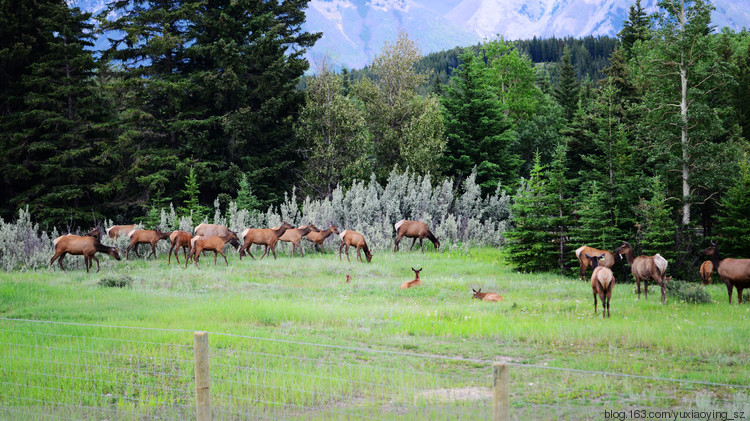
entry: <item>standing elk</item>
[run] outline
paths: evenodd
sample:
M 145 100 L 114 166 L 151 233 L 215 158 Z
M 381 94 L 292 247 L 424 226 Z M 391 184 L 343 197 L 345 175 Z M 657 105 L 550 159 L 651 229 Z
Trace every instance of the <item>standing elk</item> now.
M 304 257 L 304 250 L 300 242 L 303 237 L 310 234 L 312 231 L 312 227 L 309 225 L 305 225 L 295 228 L 287 229 L 284 234 L 279 237 L 278 241 L 289 242 L 292 244 L 292 257 L 294 257 L 295 249 L 300 248 L 301 256 Z
M 356 247 L 357 256 L 355 261 L 358 260 L 364 262 L 361 256 L 360 249 L 363 249 L 368 263 L 370 263 L 373 256 L 370 252 L 363 235 L 355 231 L 349 230 L 344 230 L 339 235 L 341 242 L 339 249 L 340 262 L 342 260 L 341 255 L 342 249 L 346 246 L 346 252 L 347 260 L 350 261 L 349 254 L 349 247 L 352 246 Z
M 393 251 L 394 252 L 398 250 L 398 246 L 402 238 L 402 237 L 413 238 L 412 244 L 409 250 L 412 250 L 418 238 L 420 242 L 420 248 L 423 253 L 423 239 L 427 238 L 432 241 L 436 251 L 440 246 L 440 241 L 432 233 L 429 229 L 426 223 L 420 221 L 404 220 L 399 220 L 394 226 L 397 233 L 397 237 L 394 244 Z
M 591 278 L 591 284 L 594 300 L 595 314 L 597 314 L 597 294 L 602 303 L 603 313 L 603 317 L 610 317 L 610 304 L 612 292 L 615 284 L 614 275 L 610 268 L 599 265 L 599 261 L 605 258 L 606 255 L 603 253 L 597 256 L 584 255 L 591 263 L 593 270 Z
M 101 229 L 100 231 L 99 227 L 95 227 L 90 230 L 90 231 L 86 233 L 86 236 L 90 236 L 94 238 L 98 241 L 100 242 L 101 240 Z
M 147 258 L 152 255 L 156 258 L 156 245 L 159 240 L 169 239 L 170 233 L 161 232 L 157 227 L 155 230 L 134 230 L 128 233 L 128 237 L 130 238 L 130 243 L 126 250 L 126 260 L 129 260 L 129 252 L 131 248 L 135 247 L 134 251 L 137 257 L 140 258 L 138 251 L 138 244 L 151 244 L 152 252 L 145 257 Z
M 472 289 L 473 293 L 473 298 L 485 301 L 489 301 L 496 302 L 503 301 L 503 297 L 496 293 L 492 292 L 481 292 L 481 288 L 477 290 Z
M 742 304 L 742 297 L 743 289 L 750 286 L 750 259 L 720 258 L 718 246 L 712 242 L 712 245 L 702 251 L 701 253 L 710 257 L 713 266 L 721 279 L 725 283 L 728 293 L 729 303 L 731 305 L 733 288 L 737 288 L 739 304 Z
M 579 274 L 582 281 L 585 281 L 585 271 L 590 267 L 592 267 L 592 263 L 589 259 L 585 258 L 586 254 L 593 256 L 605 255 L 598 263 L 598 265 L 611 269 L 619 258 L 614 254 L 605 250 L 601 250 L 586 246 L 582 246 L 574 251 L 579 262 Z
M 708 260 L 704 261 L 700 267 L 700 275 L 702 280 L 702 284 L 705 285 L 712 283 L 712 273 L 714 269 L 714 265 L 713 265 L 712 261 Z
M 218 236 L 223 237 L 228 235 L 232 232 L 237 237 L 236 232 L 229 230 L 226 226 L 217 224 L 208 224 L 202 223 L 197 226 L 194 231 L 194 236 L 203 236 L 207 237 L 212 236 Z M 234 238 L 228 242 L 235 248 L 238 248 L 240 245 L 238 238 Z
M 239 255 L 241 260 L 246 253 L 255 260 L 254 256 L 251 252 L 251 246 L 255 244 L 261 245 L 265 246 L 263 255 L 259 258 L 261 259 L 267 255 L 270 248 L 275 260 L 277 257 L 275 251 L 275 247 L 280 237 L 289 229 L 293 229 L 294 226 L 286 222 L 282 221 L 281 227 L 276 228 L 254 229 L 245 229 L 241 234 L 244 244 L 238 248 Z
M 126 235 L 130 232 L 134 230 L 136 226 L 134 225 L 115 225 L 105 230 L 108 236 L 113 239 L 119 236 Z
M 326 239 L 332 234 L 340 234 L 336 226 L 332 225 L 327 229 L 323 231 L 315 231 L 315 227 L 310 224 L 312 231 L 307 234 L 305 238 L 309 241 L 314 242 L 314 247 L 319 245 L 321 252 L 324 252 L 323 244 Z
M 411 270 L 414 271 L 415 275 L 415 279 L 411 280 L 412 281 L 407 281 L 402 284 L 401 283 L 400 289 L 406 289 L 414 287 L 420 285 L 422 283 L 419 275 L 422 270 L 422 268 L 418 269 L 414 269 L 412 266 Z
M 93 265 L 92 260 L 97 262 L 97 273 L 100 268 L 99 261 L 95 256 L 96 252 L 106 253 L 113 257 L 117 260 L 121 260 L 116 247 L 103 246 L 98 240 L 90 236 L 81 236 L 69 234 L 56 238 L 53 242 L 55 248 L 55 252 L 49 264 L 50 267 L 57 258 L 61 269 L 65 270 L 63 264 L 63 260 L 66 254 L 77 255 L 83 255 L 87 274 Z
M 179 248 L 182 247 L 184 252 L 185 259 L 187 259 L 188 250 L 191 248 L 191 239 L 194 237 L 190 233 L 180 230 L 176 230 L 171 233 L 169 237 L 171 245 L 169 253 L 168 264 L 171 264 L 171 257 L 173 249 L 178 264 L 180 264 L 178 254 Z
M 640 285 L 641 279 L 644 282 L 645 296 L 647 300 L 648 291 L 647 280 L 652 279 L 661 287 L 661 299 L 662 303 L 666 304 L 666 284 L 672 277 L 665 278 L 665 273 L 669 264 L 663 257 L 658 254 L 651 256 L 641 256 L 635 257 L 633 248 L 628 242 L 624 242 L 621 246 L 614 250 L 615 253 L 625 257 L 630 266 L 637 285 L 638 299 L 640 299 L 640 294 L 641 290 Z
M 200 253 L 204 251 L 213 251 L 215 254 L 214 264 L 216 265 L 218 253 L 225 259 L 226 266 L 228 266 L 228 262 L 223 250 L 224 246 L 229 242 L 233 240 L 238 241 L 238 238 L 235 233 L 231 232 L 224 236 L 196 236 L 191 239 L 191 249 L 185 260 L 185 266 L 186 268 L 190 258 L 192 258 L 196 267 L 200 269 L 198 265 L 198 261 L 200 257 Z

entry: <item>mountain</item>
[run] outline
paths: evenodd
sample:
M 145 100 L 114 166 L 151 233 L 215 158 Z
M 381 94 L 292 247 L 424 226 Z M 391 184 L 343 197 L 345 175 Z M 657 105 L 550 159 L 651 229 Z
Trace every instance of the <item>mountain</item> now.
M 322 32 L 323 36 L 308 54 L 313 72 L 322 60 L 326 59 L 335 67 L 361 68 L 371 63 L 374 56 L 378 54 L 386 41 L 393 42 L 400 31 L 406 32 L 412 40 L 416 40 L 423 54 L 473 44 L 500 36 L 508 40 L 570 36 L 603 35 L 615 36 L 621 29 L 633 0 L 310 0 L 307 12 L 307 20 L 304 29 L 311 32 Z M 737 30 L 750 27 L 750 11 L 745 0 L 715 0 L 713 22 L 718 28 L 727 27 Z M 100 12 L 108 0 L 69 0 L 69 4 L 91 12 Z M 643 7 L 649 13 L 656 11 L 656 0 L 642 0 Z M 105 48 L 105 41 L 97 42 L 97 48 Z

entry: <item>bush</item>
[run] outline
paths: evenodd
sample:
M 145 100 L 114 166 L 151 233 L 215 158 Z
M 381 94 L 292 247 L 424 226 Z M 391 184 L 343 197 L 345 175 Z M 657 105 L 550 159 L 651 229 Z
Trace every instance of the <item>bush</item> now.
M 672 280 L 671 282 L 667 283 L 667 294 L 681 301 L 698 304 L 705 303 L 711 303 L 712 301 L 710 296 L 699 283 L 692 283 L 681 281 Z
M 99 280 L 98 285 L 105 287 L 119 287 L 117 288 L 131 287 L 133 283 L 133 279 L 127 275 L 114 275 L 112 276 L 105 276 Z

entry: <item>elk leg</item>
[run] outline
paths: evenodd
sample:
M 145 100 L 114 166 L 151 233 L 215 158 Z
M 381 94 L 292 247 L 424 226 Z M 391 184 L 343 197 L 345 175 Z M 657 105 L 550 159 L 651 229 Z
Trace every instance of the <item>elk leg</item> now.
M 403 236 L 403 234 L 399 233 L 395 241 L 393 249 L 393 252 L 395 252 L 398 250 L 398 246 Z
M 297 243 L 298 248 L 299 247 L 301 254 L 302 257 L 304 257 L 304 249 L 302 245 L 300 244 L 302 243 Z
M 585 281 L 585 275 L 586 265 L 583 263 L 584 262 L 579 260 L 579 271 L 580 277 L 582 281 Z
M 743 292 L 743 288 L 739 286 L 735 286 L 737 290 L 738 294 L 738 302 L 741 306 L 743 297 L 742 296 Z
M 187 259 L 188 248 L 185 246 L 183 246 L 183 248 L 185 259 Z M 177 259 L 178 259 L 177 252 L 176 250 L 175 254 Z M 178 262 L 179 264 L 179 259 Z
M 597 309 L 597 292 L 595 291 L 593 292 L 594 304 L 595 310 L 595 314 L 598 314 Z
M 228 262 L 227 259 L 225 255 L 222 251 L 219 251 L 220 254 L 224 257 L 226 266 L 228 266 Z
M 65 270 L 65 269 L 63 265 L 63 260 L 67 253 L 68 252 L 62 252 L 58 260 L 59 265 L 64 272 Z M 731 291 L 730 293 L 730 304 L 731 302 Z
M 347 257 L 348 262 L 350 262 L 349 251 L 349 246 L 350 245 L 346 244 L 345 252 Z
M 634 275 L 636 281 L 638 297 L 638 300 L 640 300 L 641 289 L 640 284 L 640 278 Z
M 361 250 L 359 246 L 357 246 L 356 249 L 356 257 L 355 261 L 364 262 L 364 261 L 361 256 Z
M 423 247 L 423 238 L 420 237 L 419 239 L 420 243 L 420 249 L 422 253 L 424 252 Z
M 198 265 L 198 261 L 200 256 L 201 256 L 201 253 L 203 250 L 200 251 L 194 250 L 193 256 L 193 260 L 196 267 L 196 268 L 200 269 Z
M 648 295 L 648 286 L 647 279 L 645 279 L 643 280 L 644 286 L 644 290 L 645 298 L 647 301 Z
M 321 253 L 325 253 L 322 241 L 319 245 L 321 252 Z
M 416 239 L 418 238 L 414 237 L 413 240 L 412 244 L 409 250 L 411 251 L 413 248 L 416 242 Z
M 218 252 L 216 251 L 214 251 L 215 255 L 214 263 L 216 267 Z
M 95 255 L 93 255 L 89 258 L 89 262 L 92 268 L 93 266 L 93 262 L 91 262 L 92 258 L 97 264 L 97 273 L 99 272 L 100 268 L 99 260 L 97 259 Z
M 272 253 L 275 261 L 277 258 L 277 256 L 275 250 L 275 246 L 276 244 L 273 245 L 268 247 L 272 248 L 271 249 L 271 250 Z
M 342 260 L 341 255 L 341 253 L 345 243 L 342 241 L 339 248 L 339 255 L 340 261 Z M 731 297 L 731 293 L 730 291 L 730 295 Z
M 140 244 L 141 243 L 136 243 L 134 249 L 134 251 L 138 259 L 139 258 L 140 260 L 141 256 L 139 255 L 138 248 Z
M 158 259 L 156 255 L 156 252 L 155 243 L 151 243 L 152 251 L 153 252 L 146 257 L 153 255 L 155 259 L 155 260 L 159 260 Z
M 62 253 L 58 253 L 56 252 L 53 256 L 48 266 L 51 266 L 57 258 L 65 254 L 64 252 Z
M 171 263 L 171 256 L 175 247 L 176 243 L 172 243 L 168 254 L 168 265 L 172 264 Z M 174 254 L 177 255 L 177 250 L 175 250 Z M 178 263 L 179 265 L 179 261 L 178 259 Z M 179 247 L 178 248 L 179 250 Z

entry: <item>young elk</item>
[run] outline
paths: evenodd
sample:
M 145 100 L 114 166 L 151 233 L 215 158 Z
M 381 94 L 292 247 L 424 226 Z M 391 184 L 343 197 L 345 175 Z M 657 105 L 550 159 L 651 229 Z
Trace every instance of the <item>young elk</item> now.
M 413 280 L 404 282 L 400 287 L 402 289 L 406 289 L 421 285 L 421 280 L 419 275 L 422 270 L 422 268 L 418 269 L 414 269 L 412 266 L 411 270 L 415 272 L 415 279 Z
M 191 248 L 191 239 L 193 238 L 192 234 L 184 231 L 176 230 L 171 233 L 169 237 L 171 244 L 168 261 L 168 265 L 171 264 L 171 256 L 173 251 L 179 265 L 179 261 L 178 252 L 180 247 L 183 248 L 185 260 L 187 257 L 188 250 Z
M 206 224 L 202 223 L 197 226 L 194 231 L 194 236 L 203 236 L 207 237 L 212 236 L 219 236 L 221 237 L 229 235 L 230 233 L 234 233 L 236 237 L 236 233 L 228 229 L 226 226 L 217 224 Z M 234 248 L 238 248 L 240 246 L 239 239 L 235 238 L 229 242 Z
M 591 265 L 591 261 L 584 256 L 587 254 L 593 256 L 605 255 L 598 263 L 598 265 L 611 269 L 615 264 L 617 259 L 613 253 L 605 250 L 601 250 L 586 246 L 582 246 L 574 251 L 579 262 L 579 273 L 582 281 L 585 281 L 585 272 Z
M 647 284 L 647 280 L 652 279 L 661 287 L 661 299 L 662 303 L 666 304 L 666 284 L 671 278 L 665 278 L 665 273 L 669 264 L 663 257 L 658 254 L 651 256 L 641 256 L 635 257 L 633 248 L 628 242 L 624 242 L 621 246 L 614 250 L 614 253 L 625 256 L 630 266 L 637 285 L 638 299 L 640 299 L 640 295 L 641 289 L 640 284 L 643 279 L 646 299 L 648 293 Z
M 99 241 L 90 236 L 80 236 L 69 234 L 56 238 L 53 242 L 55 248 L 55 252 L 49 264 L 50 267 L 57 258 L 61 269 L 65 270 L 63 264 L 63 260 L 66 254 L 77 255 L 83 255 L 87 273 L 93 265 L 92 260 L 97 262 L 97 273 L 100 268 L 99 261 L 95 256 L 96 252 L 106 253 L 113 257 L 117 260 L 121 260 L 116 247 L 103 246 Z
M 744 288 L 750 287 L 750 259 L 720 258 L 718 247 L 714 242 L 713 244 L 700 253 L 710 257 L 713 266 L 726 286 L 728 293 L 729 303 L 731 305 L 733 288 L 737 289 L 739 304 L 742 304 L 742 294 Z
M 702 280 L 702 284 L 705 285 L 712 283 L 712 274 L 714 267 L 712 261 L 708 260 L 704 261 L 700 267 L 700 275 Z
M 373 256 L 370 252 L 363 235 L 355 231 L 349 230 L 344 230 L 339 235 L 341 242 L 339 249 L 340 262 L 342 260 L 341 255 L 342 249 L 346 246 L 346 252 L 347 260 L 350 261 L 349 256 L 349 247 L 352 246 L 356 247 L 357 255 L 356 260 L 364 262 L 360 253 L 360 249 L 363 249 L 368 263 L 370 263 Z
M 109 237 L 113 239 L 119 236 L 126 235 L 135 229 L 135 225 L 116 225 L 106 229 L 106 232 Z
M 138 244 L 151 244 L 152 252 L 145 257 L 147 258 L 152 255 L 156 258 L 156 245 L 159 240 L 169 239 L 170 233 L 161 232 L 157 227 L 155 230 L 134 230 L 128 233 L 128 236 L 131 240 L 129 245 L 126 250 L 126 260 L 129 259 L 129 252 L 131 248 L 135 247 L 134 251 L 137 257 L 140 258 L 138 251 Z
M 432 233 L 429 229 L 426 223 L 418 221 L 406 220 L 399 220 L 394 226 L 397 233 L 397 237 L 394 244 L 393 251 L 394 252 L 398 250 L 398 246 L 402 238 L 402 237 L 413 238 L 412 244 L 409 250 L 412 250 L 417 239 L 420 241 L 420 248 L 423 253 L 423 239 L 427 238 L 432 241 L 436 251 L 440 246 L 440 242 Z
M 253 244 L 256 244 L 265 246 L 264 252 L 260 259 L 268 255 L 269 247 L 275 260 L 276 258 L 275 247 L 280 237 L 289 229 L 293 229 L 294 226 L 286 222 L 282 221 L 281 227 L 276 228 L 254 229 L 247 229 L 242 232 L 240 236 L 244 239 L 244 244 L 238 248 L 240 259 L 247 253 L 255 260 L 255 258 L 250 249 Z
M 228 262 L 226 257 L 222 250 L 227 243 L 233 240 L 238 241 L 237 235 L 231 232 L 225 236 L 211 236 L 207 237 L 201 236 L 192 237 L 191 243 L 192 247 L 188 255 L 185 259 L 185 267 L 187 267 L 188 261 L 192 256 L 195 266 L 199 268 L 198 262 L 200 255 L 203 251 L 213 251 L 215 254 L 214 264 L 216 265 L 218 253 L 225 259 L 226 266 L 228 266 Z
M 315 231 L 314 226 L 310 225 L 314 229 L 306 235 L 306 239 L 314 243 L 314 247 L 319 245 L 321 252 L 324 252 L 323 243 L 331 234 L 339 234 L 338 228 L 334 225 L 331 225 L 327 230 L 321 231 Z
M 610 301 L 615 282 L 613 273 L 610 268 L 603 266 L 599 266 L 599 261 L 605 258 L 605 254 L 603 253 L 597 256 L 584 255 L 589 260 L 590 260 L 593 271 L 591 278 L 591 285 L 594 297 L 595 313 L 597 315 L 597 294 L 602 303 L 603 313 L 603 317 L 610 317 Z
M 292 257 L 294 257 L 295 249 L 300 248 L 301 256 L 304 257 L 304 250 L 300 243 L 301 239 L 305 236 L 310 234 L 312 230 L 312 227 L 308 225 L 304 225 L 297 228 L 287 229 L 278 239 L 279 241 L 288 242 L 292 243 Z
M 489 301 L 496 302 L 503 301 L 503 297 L 496 293 L 492 292 L 481 292 L 481 288 L 477 290 L 472 289 L 473 293 L 473 298 L 485 301 Z

